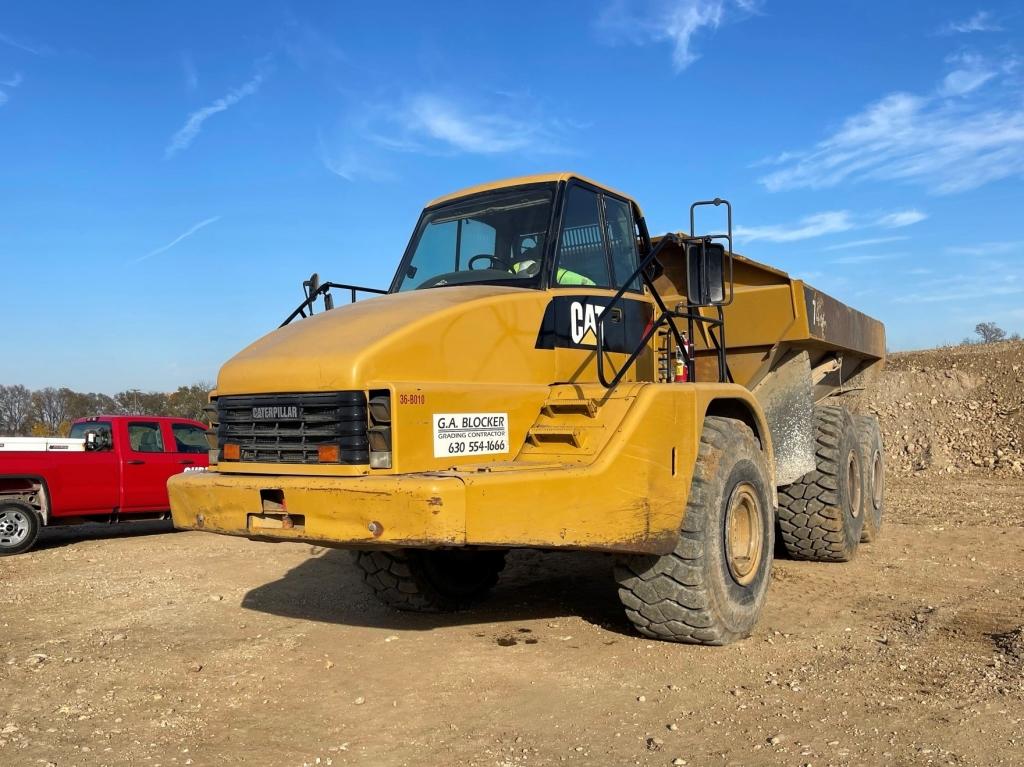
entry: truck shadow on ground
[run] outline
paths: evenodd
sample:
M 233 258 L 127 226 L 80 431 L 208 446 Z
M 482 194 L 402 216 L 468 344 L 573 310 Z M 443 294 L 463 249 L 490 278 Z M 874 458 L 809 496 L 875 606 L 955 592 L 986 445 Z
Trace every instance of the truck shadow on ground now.
M 350 553 L 338 550 L 327 550 L 292 569 L 280 579 L 251 590 L 243 597 L 242 608 L 285 617 L 329 623 L 399 630 L 429 631 L 437 628 L 540 619 L 556 619 L 576 616 L 612 632 L 635 636 L 619 602 L 612 572 L 612 557 L 588 552 L 544 552 L 532 550 L 511 551 L 497 586 L 487 599 L 474 608 L 456 613 L 422 614 L 396 611 L 379 603 L 364 583 Z
M 176 532 L 170 520 L 153 520 L 117 524 L 93 523 L 43 528 L 33 550 L 42 550 L 60 547 L 86 540 L 101 540 L 167 534 Z

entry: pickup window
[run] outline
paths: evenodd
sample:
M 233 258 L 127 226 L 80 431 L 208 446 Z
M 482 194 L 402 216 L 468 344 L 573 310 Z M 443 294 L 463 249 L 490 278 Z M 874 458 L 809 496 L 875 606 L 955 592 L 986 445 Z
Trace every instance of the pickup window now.
M 199 454 L 208 452 L 209 448 L 205 430 L 189 424 L 174 423 L 171 427 L 175 443 L 175 452 L 180 453 Z
M 112 449 L 113 445 L 111 422 L 106 421 L 89 421 L 85 422 L 78 422 L 72 425 L 69 434 L 69 438 L 82 439 L 86 438 L 87 433 L 92 432 L 96 433 L 97 437 L 97 443 L 103 447 L 100 449 Z
M 159 422 L 129 422 L 128 427 L 129 439 L 132 451 L 143 453 L 160 453 L 165 451 Z

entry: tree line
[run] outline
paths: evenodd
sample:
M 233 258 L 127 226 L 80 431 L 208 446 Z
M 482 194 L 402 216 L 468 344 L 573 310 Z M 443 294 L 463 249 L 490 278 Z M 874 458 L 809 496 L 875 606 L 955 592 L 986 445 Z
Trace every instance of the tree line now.
M 172 393 L 144 392 L 135 388 L 112 395 L 91 392 L 83 393 L 67 388 L 46 387 L 35 391 L 21 385 L 0 385 L 0 436 L 62 436 L 67 434 L 73 421 L 79 418 L 103 414 L 128 415 L 171 416 L 203 420 L 203 409 L 213 386 L 205 382 L 198 382 L 188 386 L 182 386 Z

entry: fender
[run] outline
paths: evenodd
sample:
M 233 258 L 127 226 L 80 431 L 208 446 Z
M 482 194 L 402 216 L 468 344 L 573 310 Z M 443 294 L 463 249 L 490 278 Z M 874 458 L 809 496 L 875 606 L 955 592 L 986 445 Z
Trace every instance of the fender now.
M 38 496 L 39 502 L 39 512 L 44 526 L 49 525 L 50 518 L 49 511 L 50 510 L 48 486 L 46 480 L 42 476 L 34 475 L 0 475 L 0 487 L 5 480 L 18 480 L 28 482 L 39 486 Z M 0 497 L 9 494 L 5 489 L 0 488 Z

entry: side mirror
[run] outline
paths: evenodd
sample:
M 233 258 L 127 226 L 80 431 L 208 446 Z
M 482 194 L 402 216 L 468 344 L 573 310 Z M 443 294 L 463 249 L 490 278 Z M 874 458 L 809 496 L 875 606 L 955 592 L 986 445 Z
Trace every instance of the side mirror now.
M 97 433 L 93 431 L 90 431 L 85 434 L 85 450 L 96 450 L 98 446 L 97 439 Z
M 688 303 L 692 306 L 720 306 L 727 304 L 727 293 L 725 283 L 725 271 L 726 251 L 722 244 L 706 240 L 686 243 L 687 277 L 687 293 Z
M 316 294 L 317 290 L 319 289 L 320 283 L 318 273 L 313 273 L 308 280 L 304 281 L 303 285 L 307 298 L 311 297 Z

